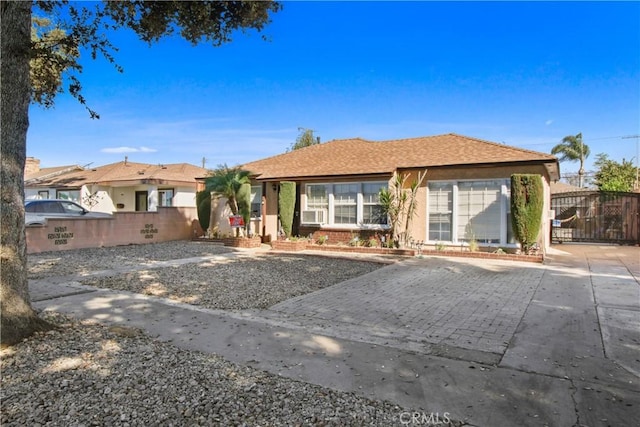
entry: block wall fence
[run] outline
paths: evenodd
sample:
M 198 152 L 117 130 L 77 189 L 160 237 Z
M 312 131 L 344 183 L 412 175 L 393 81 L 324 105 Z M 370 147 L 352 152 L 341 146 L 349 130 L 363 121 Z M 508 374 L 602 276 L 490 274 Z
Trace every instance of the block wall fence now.
M 197 217 L 196 208 L 188 207 L 159 207 L 157 212 L 118 212 L 109 218 L 48 219 L 46 226 L 26 226 L 27 253 L 32 253 L 124 245 L 135 244 L 146 244 L 177 240 L 189 240 L 202 233 Z

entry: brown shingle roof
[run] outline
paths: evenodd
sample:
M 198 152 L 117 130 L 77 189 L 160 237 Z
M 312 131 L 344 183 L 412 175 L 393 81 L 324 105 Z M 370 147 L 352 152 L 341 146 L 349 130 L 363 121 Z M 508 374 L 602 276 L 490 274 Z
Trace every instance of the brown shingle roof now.
M 65 165 L 67 166 L 62 166 L 42 168 L 28 173 L 25 171 L 24 181 L 40 180 L 53 177 L 64 173 L 68 173 L 74 171 L 83 170 L 82 166 L 76 165 Z
M 182 184 L 194 184 L 196 177 L 207 175 L 208 170 L 200 167 L 185 163 L 160 165 L 155 165 L 124 161 L 89 169 L 68 173 L 36 182 L 36 186 L 79 187 L 86 184 L 94 184 L 113 185 L 119 183 L 125 185 L 132 183 L 159 183 L 171 185 Z
M 526 162 L 557 163 L 557 158 L 552 155 L 523 149 L 451 133 L 443 135 L 376 142 L 358 138 L 331 141 L 245 164 L 242 168 L 250 171 L 260 179 L 275 179 L 346 175 L 393 173 L 396 169 L 461 165 Z

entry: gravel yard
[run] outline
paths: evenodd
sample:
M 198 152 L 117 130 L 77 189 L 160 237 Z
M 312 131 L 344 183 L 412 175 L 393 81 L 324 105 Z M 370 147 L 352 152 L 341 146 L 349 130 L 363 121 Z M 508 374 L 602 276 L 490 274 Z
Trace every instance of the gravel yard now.
M 387 402 L 374 401 L 349 393 L 340 392 L 300 382 L 228 362 L 217 356 L 179 349 L 169 344 L 158 342 L 134 330 L 79 322 L 56 314 L 48 314 L 48 319 L 62 328 L 35 336 L 14 347 L 2 350 L 0 365 L 2 372 L 1 400 L 2 404 L 1 425 L 6 426 L 104 426 L 151 426 L 155 425 L 180 426 L 275 426 L 318 425 L 322 426 L 365 425 L 398 426 L 400 414 L 407 411 Z
M 143 264 L 152 265 L 156 262 L 182 258 L 209 256 L 233 252 L 231 248 L 199 242 L 181 241 L 175 241 L 143 245 L 136 245 L 96 248 L 90 248 L 77 250 L 49 252 L 28 255 L 28 273 L 30 279 L 38 279 L 47 277 L 58 276 L 80 275 L 102 270 L 131 267 Z
M 57 276 L 81 275 L 76 279 L 85 285 L 157 296 L 212 309 L 263 309 L 293 297 L 315 291 L 372 271 L 381 267 L 380 263 L 321 256 L 282 254 L 270 254 L 266 252 L 238 252 L 232 257 L 218 256 L 232 253 L 228 248 L 195 242 L 172 242 L 157 244 L 59 252 L 29 256 L 29 278 Z M 157 262 L 186 257 L 214 256 L 214 258 L 178 266 L 161 267 Z M 103 276 L 82 276 L 96 270 L 105 270 L 116 268 L 120 270 Z M 153 268 L 124 272 L 127 267 L 138 268 L 139 264 L 148 265 Z
M 213 309 L 237 309 L 266 308 L 293 297 L 315 291 L 351 278 L 359 276 L 381 267 L 376 263 L 310 256 L 256 254 L 249 257 L 208 261 L 174 267 L 161 268 L 82 280 L 82 284 L 105 288 L 130 291 L 143 294 L 165 297 L 178 301 Z
M 95 425 L 145 426 L 149 425 L 188 426 L 325 426 L 402 425 L 401 417 L 412 411 L 386 402 L 370 400 L 359 395 L 331 390 L 229 362 L 216 355 L 181 349 L 169 343 L 157 341 L 137 330 L 78 321 L 57 313 L 45 313 L 46 318 L 60 328 L 44 334 L 39 334 L 1 352 L 2 387 L 0 393 L 2 404 L 1 424 L 9 426 L 40 425 L 86 426 Z M 242 251 L 196 242 L 170 242 L 157 244 L 77 250 L 29 255 L 28 273 L 31 280 L 60 277 L 90 285 L 160 296 L 206 307 L 221 309 L 265 308 L 292 297 L 326 287 L 382 267 L 380 263 L 321 256 Z M 194 257 L 207 257 L 184 264 L 166 266 L 161 262 Z

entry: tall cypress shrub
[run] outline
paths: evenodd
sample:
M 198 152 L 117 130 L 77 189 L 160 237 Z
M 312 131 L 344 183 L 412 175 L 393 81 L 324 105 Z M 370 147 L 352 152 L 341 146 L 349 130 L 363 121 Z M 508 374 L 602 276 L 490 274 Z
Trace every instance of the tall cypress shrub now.
M 280 189 L 278 201 L 280 221 L 284 232 L 287 237 L 291 236 L 295 206 L 296 188 L 295 182 L 284 181 L 280 183 Z
M 209 227 L 210 223 L 211 209 L 211 193 L 205 190 L 196 193 L 196 202 L 198 218 L 201 227 L 205 232 Z
M 251 211 L 251 184 L 247 183 L 243 183 L 240 187 L 237 193 L 237 200 L 239 213 L 243 218 L 245 227 L 248 231 L 249 226 Z
M 515 174 L 511 176 L 511 211 L 513 231 L 516 239 L 521 243 L 522 249 L 525 253 L 529 253 L 531 249 L 536 243 L 541 227 L 544 202 L 544 193 L 541 175 L 531 174 Z

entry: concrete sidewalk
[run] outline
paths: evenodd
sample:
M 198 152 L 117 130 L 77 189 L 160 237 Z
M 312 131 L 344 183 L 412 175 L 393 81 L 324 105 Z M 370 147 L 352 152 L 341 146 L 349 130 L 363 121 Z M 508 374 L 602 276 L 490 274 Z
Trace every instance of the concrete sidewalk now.
M 296 379 L 433 412 L 448 412 L 451 418 L 480 426 L 514 426 L 635 425 L 640 415 L 640 291 L 638 270 L 639 249 L 619 247 L 599 248 L 566 246 L 542 266 L 504 262 L 478 263 L 474 261 L 433 258 L 407 260 L 366 275 L 277 305 L 270 310 L 233 312 L 203 309 L 158 298 L 129 293 L 98 290 L 71 282 L 61 283 L 34 281 L 29 285 L 36 308 L 59 311 L 83 318 L 140 328 L 157 338 L 188 349 L 217 353 L 225 358 Z M 459 331 L 469 331 L 476 340 L 466 340 Z M 423 301 L 433 295 L 442 295 L 437 301 Z M 445 335 L 433 336 L 435 329 Z

